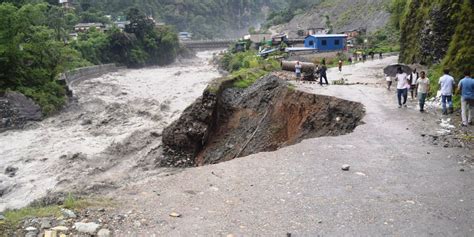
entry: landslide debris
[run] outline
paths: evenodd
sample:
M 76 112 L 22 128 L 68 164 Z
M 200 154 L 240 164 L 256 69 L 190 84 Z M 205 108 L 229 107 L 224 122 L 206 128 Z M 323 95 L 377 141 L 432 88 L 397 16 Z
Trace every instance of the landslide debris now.
M 206 90 L 201 97 L 183 112 L 182 116 L 163 131 L 164 159 L 158 162 L 160 166 L 187 167 L 218 163 L 264 151 L 273 151 L 286 146 L 298 143 L 305 139 L 324 136 L 336 136 L 352 132 L 355 127 L 360 124 L 365 112 L 362 104 L 328 96 L 310 94 L 296 90 L 285 81 L 273 75 L 267 75 L 245 90 L 231 87 L 232 81 L 222 83 L 217 91 Z

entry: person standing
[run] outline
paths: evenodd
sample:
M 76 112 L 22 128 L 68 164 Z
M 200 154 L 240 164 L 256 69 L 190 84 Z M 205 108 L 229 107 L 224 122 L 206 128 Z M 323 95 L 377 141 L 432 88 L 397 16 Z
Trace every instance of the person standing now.
M 425 101 L 428 95 L 429 91 L 429 84 L 430 82 L 426 75 L 425 71 L 421 71 L 420 73 L 420 77 L 416 82 L 418 95 L 419 97 L 419 102 L 420 112 L 424 112 L 424 107 Z
M 419 75 L 416 70 L 416 67 L 411 74 L 410 77 L 410 87 L 411 99 L 414 100 L 417 96 L 417 92 L 416 88 L 417 84 L 417 81 L 419 77 Z
M 327 72 L 326 74 L 327 68 L 325 64 L 326 63 L 323 63 L 320 68 L 319 70 L 320 74 L 320 84 L 322 87 L 323 83 L 323 77 L 325 81 L 325 84 L 329 85 L 327 77 Z
M 455 88 L 455 86 L 454 88 L 455 82 L 453 77 L 449 75 L 450 70 L 448 69 L 443 69 L 444 75 L 440 78 L 438 83 L 440 87 L 442 99 L 442 111 L 443 115 L 447 115 L 448 111 L 446 107 L 446 103 L 448 103 L 449 113 L 453 113 L 453 109 L 452 96 L 454 92 Z
M 407 107 L 406 105 L 408 90 L 409 85 L 408 81 L 408 77 L 406 73 L 404 72 L 403 71 L 401 67 L 398 67 L 396 76 L 397 86 L 397 96 L 399 107 L 400 109 L 402 106 Z M 403 97 L 403 104 L 402 101 L 402 95 Z
M 296 82 L 298 83 L 300 81 L 301 75 L 302 66 L 299 61 L 297 61 L 295 66 Z
M 462 126 L 472 125 L 472 119 L 474 116 L 474 79 L 470 77 L 471 72 L 468 70 L 464 72 L 465 77 L 458 83 L 458 88 L 461 92 L 461 100 L 462 120 Z
M 339 60 L 338 64 L 339 72 L 342 72 L 342 67 L 343 63 L 342 60 Z
M 390 91 L 391 89 L 390 90 L 392 83 L 392 79 L 389 75 L 385 74 L 385 79 L 387 83 L 387 90 Z

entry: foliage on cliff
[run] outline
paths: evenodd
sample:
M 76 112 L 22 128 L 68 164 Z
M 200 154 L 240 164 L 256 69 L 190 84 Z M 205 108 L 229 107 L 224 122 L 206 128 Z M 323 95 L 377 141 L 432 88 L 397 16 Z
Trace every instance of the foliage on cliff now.
M 179 46 L 177 36 L 173 29 L 167 26 L 156 28 L 153 21 L 147 17 L 137 9 L 130 9 L 126 16 L 131 22 L 126 28 L 124 33 L 117 29 L 113 29 L 105 33 L 93 30 L 80 34 L 78 40 L 72 42 L 72 47 L 81 52 L 84 58 L 95 64 L 110 63 L 117 63 L 132 67 L 141 67 L 149 65 L 163 65 L 173 62 L 176 57 Z
M 136 9 L 130 9 L 127 16 L 132 23 L 122 32 L 116 28 L 104 33 L 93 30 L 80 35 L 77 41 L 72 40 L 67 37 L 73 23 L 68 21 L 67 14 L 74 14 L 54 5 L 50 5 L 42 1 L 38 0 L 36 4 L 0 3 L 0 93 L 7 90 L 18 91 L 35 100 L 42 107 L 44 114 L 49 114 L 59 109 L 65 102 L 65 90 L 56 80 L 60 73 L 74 68 L 104 63 L 117 63 L 133 67 L 139 67 L 149 65 L 161 65 L 173 62 L 179 48 L 177 36 L 173 29 L 166 27 L 156 28 L 154 22 Z
M 51 113 L 64 104 L 64 99 L 65 93 L 64 88 L 57 83 L 55 79 L 60 72 L 73 68 L 82 66 L 91 65 L 86 60 L 82 59 L 79 52 L 67 46 L 62 42 L 57 40 L 58 35 L 55 26 L 56 21 L 52 18 L 59 9 L 45 4 L 28 5 L 18 8 L 9 3 L 4 3 L 0 5 L 0 91 L 4 91 L 9 90 L 18 91 L 34 99 L 42 108 L 44 113 Z
M 221 57 L 219 61 L 220 67 L 229 72 L 230 74 L 227 79 L 234 81 L 233 86 L 239 88 L 245 88 L 253 84 L 257 80 L 269 72 L 276 70 L 280 68 L 279 62 L 271 57 L 265 59 L 257 55 L 257 51 L 251 50 L 244 52 L 233 53 L 229 50 L 228 52 L 224 53 Z
M 461 78 L 464 70 L 469 69 L 473 69 L 472 62 L 474 62 L 474 23 L 474 10 L 473 2 L 469 0 L 412 0 L 408 1 L 394 0 L 392 4 L 392 8 L 397 9 L 397 14 L 393 15 L 392 21 L 400 27 L 401 32 L 400 45 L 401 43 L 400 61 L 407 63 L 421 63 L 429 66 L 439 64 L 436 69 L 432 74 L 434 78 L 438 77 L 442 68 L 450 68 L 453 75 L 456 79 Z

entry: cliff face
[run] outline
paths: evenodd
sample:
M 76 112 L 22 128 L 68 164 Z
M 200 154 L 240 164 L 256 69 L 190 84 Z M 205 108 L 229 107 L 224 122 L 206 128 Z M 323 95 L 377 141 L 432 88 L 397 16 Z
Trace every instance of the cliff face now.
M 401 35 L 400 42 L 401 46 L 400 61 L 406 63 L 420 63 L 429 65 L 441 63 L 442 66 L 451 68 L 453 73 L 456 77 L 460 77 L 463 70 L 471 68 L 474 60 L 474 20 L 473 1 L 469 0 L 412 0 L 407 3 L 406 13 L 401 22 Z
M 160 162 L 162 166 L 178 166 L 183 167 L 197 165 L 212 164 L 264 151 L 273 151 L 282 147 L 298 143 L 304 139 L 323 136 L 334 136 L 349 133 L 359 124 L 364 114 L 364 108 L 360 103 L 343 100 L 334 97 L 310 94 L 292 89 L 285 81 L 275 76 L 270 75 L 260 79 L 253 85 L 245 89 L 240 89 L 224 86 L 215 94 L 207 92 L 187 109 L 183 113 L 181 117 L 164 130 L 163 139 L 165 159 Z
M 288 23 L 271 27 L 270 29 L 275 32 L 284 32 L 288 33 L 290 37 L 296 37 L 298 30 L 305 30 L 309 28 L 325 28 L 331 25 L 334 33 L 361 28 L 365 28 L 370 32 L 374 31 L 383 27 L 387 24 L 390 14 L 387 7 L 391 0 L 326 0 L 306 10 L 304 13 L 297 15 Z

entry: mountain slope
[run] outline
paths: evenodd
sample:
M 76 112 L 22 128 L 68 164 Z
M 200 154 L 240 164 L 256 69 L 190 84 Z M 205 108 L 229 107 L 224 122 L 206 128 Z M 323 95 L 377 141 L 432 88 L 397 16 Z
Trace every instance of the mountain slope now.
M 263 22 L 267 14 L 271 10 L 277 10 L 288 6 L 287 1 L 281 0 L 203 0 L 199 1 L 193 0 L 105 0 L 101 1 L 85 0 L 77 0 L 75 1 L 80 9 L 88 11 L 102 11 L 113 16 L 123 16 L 126 11 L 131 7 L 135 7 L 158 20 L 175 26 L 178 31 L 188 31 L 193 33 L 198 38 L 224 38 L 240 36 L 243 32 L 247 32 L 249 27 Z
M 316 4 L 301 14 L 296 15 L 292 20 L 285 24 L 270 27 L 271 32 L 286 32 L 292 37 L 298 36 L 297 35 L 298 30 L 305 30 L 309 28 L 317 28 L 321 27 L 326 28 L 333 28 L 334 33 L 361 28 L 366 28 L 369 33 L 385 26 L 389 19 L 390 14 L 387 7 L 391 0 L 325 0 L 318 4 Z

